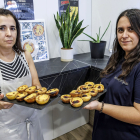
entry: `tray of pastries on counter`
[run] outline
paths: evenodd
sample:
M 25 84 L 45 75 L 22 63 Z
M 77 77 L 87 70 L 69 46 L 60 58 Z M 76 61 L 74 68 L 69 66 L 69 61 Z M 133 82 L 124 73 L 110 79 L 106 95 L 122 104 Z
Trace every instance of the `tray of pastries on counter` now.
M 58 88 L 54 88 L 47 90 L 46 86 L 39 89 L 38 90 L 36 86 L 34 86 L 28 87 L 27 85 L 23 85 L 19 87 L 18 87 L 16 91 L 13 91 L 5 94 L 7 95 L 1 100 L 3 101 L 12 103 L 28 107 L 38 109 L 40 110 L 47 106 L 47 105 L 60 96 L 58 93 L 59 93 L 59 89 Z
M 80 85 L 76 90 L 73 90 L 68 94 L 61 95 L 61 97 L 59 101 L 58 102 L 58 103 L 71 109 L 74 111 L 77 111 L 81 109 L 92 101 L 97 99 L 106 92 L 106 89 L 104 89 L 104 85 L 100 83 L 101 84 L 95 84 L 92 82 L 85 82 L 85 84 L 84 85 Z

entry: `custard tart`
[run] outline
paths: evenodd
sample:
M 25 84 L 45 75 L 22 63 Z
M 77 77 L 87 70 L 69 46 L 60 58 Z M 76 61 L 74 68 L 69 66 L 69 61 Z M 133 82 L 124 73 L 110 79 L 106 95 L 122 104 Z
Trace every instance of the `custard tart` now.
M 33 93 L 24 98 L 24 102 L 25 101 L 28 103 L 33 103 L 37 100 L 36 99 L 37 94 L 35 93 Z
M 36 86 L 30 86 L 32 87 L 28 87 L 25 91 L 26 92 L 29 94 L 30 94 L 34 93 L 37 88 Z
M 10 92 L 6 94 L 6 96 L 9 100 L 13 100 L 16 99 L 18 92 L 19 91 L 12 91 L 14 92 Z
M 18 86 L 17 90 L 20 94 L 21 93 L 25 91 L 28 87 L 27 85 L 23 85 L 19 87 Z
M 87 102 L 88 101 L 91 99 L 91 95 L 87 93 L 83 94 L 81 98 L 82 98 L 83 102 Z
M 67 94 L 63 95 L 61 95 L 61 100 L 65 103 L 70 103 L 71 95 Z
M 89 87 L 86 85 L 82 85 L 77 88 L 78 92 L 79 90 L 83 92 L 84 93 L 90 92 L 89 91 Z
M 49 97 L 54 97 L 58 95 L 59 91 L 59 89 L 55 88 L 49 90 L 45 93 L 51 96 Z
M 93 88 L 91 89 L 90 89 L 88 93 L 92 96 L 94 97 L 95 96 L 98 94 L 98 89 L 97 88 Z
M 104 85 L 102 84 L 95 84 L 94 88 L 97 88 L 98 90 L 98 92 L 103 92 L 104 90 Z
M 18 93 L 16 99 L 18 101 L 23 101 L 24 99 L 28 94 L 27 92 L 21 92 L 23 93 Z
M 45 94 L 47 90 L 47 88 L 45 87 L 43 87 L 37 90 L 35 90 L 35 93 L 39 94 L 37 95 Z
M 39 94 L 36 98 L 36 102 L 41 105 L 45 104 L 49 101 L 50 97 L 49 95 L 45 94 L 41 94 L 40 96 Z
M 74 97 L 81 97 L 83 92 L 79 90 L 80 91 L 76 90 L 72 90 L 70 93 L 71 96 Z
M 85 82 L 85 86 L 86 84 L 89 88 L 90 89 L 94 87 L 94 83 L 92 82 Z
M 73 97 L 75 98 L 71 98 L 70 101 L 71 106 L 75 107 L 79 107 L 83 104 L 83 100 L 79 97 Z

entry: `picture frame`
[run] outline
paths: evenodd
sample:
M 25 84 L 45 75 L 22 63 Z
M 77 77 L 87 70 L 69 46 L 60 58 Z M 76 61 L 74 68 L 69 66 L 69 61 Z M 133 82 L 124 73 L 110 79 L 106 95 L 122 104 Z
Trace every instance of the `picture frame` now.
M 34 62 L 38 62 L 42 61 L 49 60 L 49 55 L 48 44 L 47 35 L 46 31 L 45 20 L 41 19 L 37 20 L 19 20 L 21 31 L 21 41 L 23 49 L 24 49 L 30 52 L 32 56 Z

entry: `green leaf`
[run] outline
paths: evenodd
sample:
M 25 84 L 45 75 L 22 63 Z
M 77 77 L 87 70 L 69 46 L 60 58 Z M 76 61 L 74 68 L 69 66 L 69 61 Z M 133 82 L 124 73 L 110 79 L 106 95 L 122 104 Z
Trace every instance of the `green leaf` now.
M 55 19 L 56 25 L 59 31 L 60 27 L 58 20 L 55 18 L 55 16 L 54 14 L 54 19 Z
M 90 38 L 95 42 L 97 42 L 94 38 L 85 33 L 82 34 L 84 34 Z
M 59 31 L 59 34 L 61 42 L 64 48 L 64 35 L 62 27 L 61 27 Z
M 71 20 L 71 22 L 74 20 L 76 9 L 72 15 Z
M 87 26 L 86 27 L 79 29 L 76 34 L 75 34 L 71 40 L 70 44 L 69 45 L 70 47 L 75 39 L 76 38 L 82 33 Z
M 80 41 L 88 41 L 93 42 L 90 40 L 77 40 Z
M 97 42 L 101 41 L 99 40 L 99 36 L 96 32 L 97 38 Z
M 100 39 L 100 28 L 102 27 L 99 27 L 99 34 L 98 35 Z
M 101 40 L 105 34 L 108 29 L 110 25 L 111 21 L 110 21 L 105 31 L 101 37 L 100 40 L 101 42 Z
M 68 43 L 67 45 L 68 41 L 68 29 L 67 27 L 64 33 L 64 48 L 68 48 Z
M 83 19 L 82 21 L 78 23 L 78 24 L 74 29 L 72 33 L 72 36 L 74 36 L 81 27 L 83 22 Z
M 72 32 L 74 30 L 77 24 L 78 20 L 78 13 L 77 13 L 75 18 L 74 21 L 72 28 Z

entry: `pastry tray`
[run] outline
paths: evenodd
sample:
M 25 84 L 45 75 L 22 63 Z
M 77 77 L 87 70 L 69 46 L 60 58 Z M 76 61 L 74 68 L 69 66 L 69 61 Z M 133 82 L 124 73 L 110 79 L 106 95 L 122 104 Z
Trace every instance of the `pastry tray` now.
M 27 103 L 24 101 L 20 101 L 22 102 L 15 100 L 17 99 L 13 100 L 10 100 L 6 97 L 3 98 L 2 101 L 9 102 L 11 103 L 20 105 L 32 108 L 36 109 L 41 110 L 44 108 L 56 99 L 60 96 L 58 93 L 58 95 L 54 97 L 50 97 L 49 101 L 47 101 L 49 102 L 43 105 L 40 105 L 35 102 L 36 103 Z
M 106 93 L 107 90 L 105 89 L 104 91 L 97 94 L 96 96 L 92 97 L 91 98 L 88 102 L 83 102 L 82 106 L 78 107 L 74 108 L 76 107 L 74 107 L 70 105 L 72 104 L 68 103 L 69 104 L 62 102 L 62 100 L 59 100 L 58 103 L 64 106 L 69 108 L 70 109 L 74 111 L 79 111 L 80 110 L 92 101 L 97 99 L 102 95 L 105 93 Z

